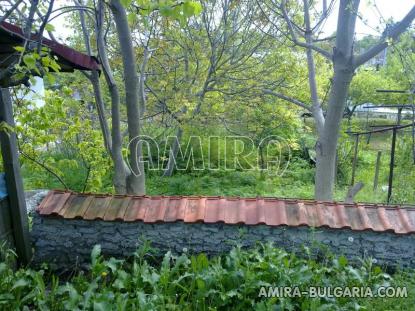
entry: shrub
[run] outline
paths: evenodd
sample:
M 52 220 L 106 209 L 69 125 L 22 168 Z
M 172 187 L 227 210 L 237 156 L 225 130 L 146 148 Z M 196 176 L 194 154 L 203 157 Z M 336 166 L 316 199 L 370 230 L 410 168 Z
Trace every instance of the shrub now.
M 0 263 L 0 309 L 5 310 L 250 310 L 346 310 L 369 309 L 374 299 L 320 298 L 310 299 L 305 296 L 293 298 L 267 298 L 259 297 L 260 287 L 299 286 L 302 290 L 309 286 L 369 286 L 373 290 L 380 286 L 397 285 L 396 281 L 369 260 L 363 261 L 359 267 L 352 267 L 344 257 L 329 256 L 320 264 L 312 259 L 301 259 L 269 244 L 259 246 L 255 249 L 246 251 L 237 246 L 224 256 L 209 259 L 203 254 L 191 256 L 184 252 L 180 257 L 167 252 L 158 264 L 149 264 L 150 258 L 144 255 L 151 253 L 147 244 L 134 253 L 134 258 L 129 262 L 112 258 L 104 259 L 101 255 L 99 245 L 92 250 L 90 270 L 76 272 L 66 281 L 60 279 L 44 267 L 40 270 L 24 269 L 13 271 L 12 259 L 15 257 L 11 251 L 6 251 Z M 409 308 L 410 299 L 396 299 L 385 302 L 391 307 L 387 310 L 399 310 Z M 400 283 L 413 279 L 413 274 L 406 275 L 401 273 L 397 278 Z

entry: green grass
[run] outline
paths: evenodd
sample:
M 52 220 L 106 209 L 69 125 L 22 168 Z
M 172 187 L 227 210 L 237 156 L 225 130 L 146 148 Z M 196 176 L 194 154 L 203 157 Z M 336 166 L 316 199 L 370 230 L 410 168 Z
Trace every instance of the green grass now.
M 252 197 L 261 196 L 312 199 L 314 195 L 314 168 L 301 159 L 289 165 L 287 171 L 281 176 L 273 176 L 269 174 L 252 171 L 223 171 L 188 173 L 177 173 L 170 177 L 162 177 L 155 175 L 148 176 L 147 183 L 147 192 L 151 195 L 199 195 Z M 366 184 L 356 197 L 356 201 L 365 202 L 386 203 L 387 190 L 381 186 L 387 186 L 389 170 L 389 157 L 384 155 L 381 159 L 381 168 L 379 174 L 378 188 L 374 191 L 373 184 L 377 151 L 370 150 L 360 151 L 355 180 Z M 343 181 L 339 176 L 335 191 L 335 200 L 340 201 L 344 200 L 349 186 L 351 175 L 351 163 L 348 164 L 346 176 Z M 398 194 L 403 191 L 397 184 L 393 191 Z M 405 173 L 398 170 L 395 179 L 397 180 Z M 413 202 L 410 197 L 408 202 Z
M 248 197 L 263 196 L 286 197 L 294 197 L 313 198 L 313 171 L 303 160 L 301 164 L 293 163 L 283 176 L 273 176 L 272 173 L 253 171 L 206 171 L 187 173 L 177 173 L 171 177 L 162 177 L 155 175 L 148 176 L 147 183 L 147 192 L 151 195 L 199 195 L 222 196 L 235 196 Z

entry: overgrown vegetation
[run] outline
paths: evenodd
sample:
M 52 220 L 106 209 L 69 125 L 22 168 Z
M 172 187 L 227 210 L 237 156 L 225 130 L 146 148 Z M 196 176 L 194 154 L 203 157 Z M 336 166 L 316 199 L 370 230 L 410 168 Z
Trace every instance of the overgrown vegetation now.
M 251 310 L 410 310 L 415 292 L 415 284 L 412 272 L 396 272 L 393 276 L 384 272 L 369 259 L 363 260 L 356 266 L 351 265 L 345 257 L 338 257 L 328 254 L 319 262 L 307 257 L 308 249 L 304 249 L 303 259 L 267 244 L 248 251 L 235 246 L 230 253 L 220 257 L 208 258 L 202 254 L 195 256 L 190 255 L 185 252 L 179 256 L 167 252 L 160 262 L 151 256 L 151 248 L 145 242 L 143 247 L 137 250 L 130 261 L 117 260 L 113 258 L 105 259 L 101 256 L 99 245 L 92 250 L 90 268 L 86 271 L 76 271 L 68 276 L 59 278 L 48 270 L 46 265 L 39 270 L 29 269 L 13 270 L 14 253 L 2 249 L 0 265 L 0 310 L 7 310 Z M 263 297 L 259 294 L 262 287 L 268 288 L 281 286 L 290 287 L 297 286 L 304 290 L 317 284 L 321 286 L 358 287 L 370 287 L 374 294 L 380 286 L 406 286 L 408 298 L 319 298 L 297 297 L 291 298 Z
M 220 135 L 226 135 L 222 129 L 200 131 L 200 141 L 194 140 L 193 158 L 178 158 L 178 170 L 170 177 L 162 177 L 162 170 L 147 170 L 147 193 L 151 195 L 219 195 L 248 197 L 263 196 L 305 198 L 312 199 L 314 188 L 314 166 L 310 158 L 315 141 L 309 132 L 314 130 L 307 119 L 305 128 L 298 129 L 289 142 L 290 155 L 282 153 L 284 163 L 264 171 L 257 168 L 247 169 L 247 163 L 243 159 L 255 164 L 258 159 L 256 148 L 240 154 L 241 150 L 235 150 L 234 140 L 238 142 L 239 137 L 234 137 L 226 142 Z M 60 117 L 47 118 L 48 123 L 61 124 L 65 140 L 60 140 L 58 132 L 49 131 L 44 135 L 44 130 L 33 123 L 36 115 L 46 113 L 29 110 L 25 110 L 24 106 L 19 107 L 18 121 L 30 116 L 33 120 L 25 121 L 25 127 L 18 127 L 22 140 L 27 142 L 21 150 L 37 162 L 22 156 L 24 178 L 26 189 L 64 189 L 64 185 L 59 181 L 56 175 L 60 177 L 70 190 L 77 191 L 113 192 L 111 170 L 111 162 L 107 160 L 99 131 L 90 127 L 91 114 L 85 113 L 84 107 L 71 99 L 61 100 L 57 93 L 53 93 L 53 99 L 48 100 L 48 105 L 38 109 L 48 111 L 59 102 Z M 356 197 L 356 201 L 386 203 L 390 153 L 390 132 L 366 136 L 360 138 L 355 180 L 363 182 L 365 186 Z M 413 173 L 413 157 L 411 133 L 407 131 L 398 135 L 398 139 L 392 203 L 413 204 L 415 196 L 413 188 L 407 186 L 415 183 Z M 335 200 L 343 201 L 351 180 L 354 145 L 354 138 L 344 133 L 339 141 Z M 343 130 L 364 131 L 368 122 L 363 118 L 344 122 Z M 79 120 L 66 120 L 64 112 L 75 108 L 84 112 L 83 117 Z M 377 190 L 373 188 L 377 151 L 382 151 Z M 154 157 L 153 164 L 166 165 L 164 152 L 161 138 L 160 158 Z M 370 125 L 392 122 L 381 119 L 368 119 Z M 50 150 L 46 150 L 36 147 L 39 141 L 48 142 Z M 189 133 L 184 132 L 182 150 L 186 151 Z M 241 167 L 225 170 L 225 165 L 231 168 L 237 157 Z M 212 142 L 208 141 L 210 133 L 219 137 Z M 54 175 L 44 168 L 50 168 Z M 223 154 L 227 154 L 226 162 Z

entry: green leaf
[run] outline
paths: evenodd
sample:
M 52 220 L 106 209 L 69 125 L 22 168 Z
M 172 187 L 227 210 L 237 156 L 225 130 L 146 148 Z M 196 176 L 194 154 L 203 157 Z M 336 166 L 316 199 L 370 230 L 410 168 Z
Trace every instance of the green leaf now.
M 34 69 L 36 66 L 36 60 L 33 56 L 32 54 L 27 54 L 23 56 L 23 61 L 28 68 L 29 69 Z
M 194 9 L 192 5 L 191 6 L 190 2 L 185 2 L 182 6 L 182 10 L 184 15 L 188 17 L 188 16 L 192 16 L 194 11 Z
M 45 26 L 45 30 L 51 32 L 55 31 L 55 27 L 51 24 L 46 24 Z
M 183 5 L 183 14 L 187 17 L 193 16 L 194 15 L 198 15 L 201 13 L 202 9 L 201 3 L 193 1 L 188 1 L 190 2 L 185 2 Z
M 196 280 L 198 288 L 200 289 L 204 289 L 206 286 L 204 280 L 200 279 L 198 279 Z
M 116 259 L 112 257 L 106 262 L 106 266 L 110 269 L 112 273 L 115 273 L 118 267 L 118 265 L 123 261 L 119 260 Z M 77 165 L 77 162 L 74 162 L 75 165 Z
M 101 246 L 99 245 L 95 245 L 93 248 L 93 249 L 91 253 L 91 259 L 92 265 L 95 265 L 96 261 L 97 263 L 98 258 L 101 254 Z
M 127 17 L 128 21 L 130 24 L 134 24 L 137 20 L 137 15 L 134 13 L 128 13 Z
M 54 84 L 56 81 L 55 76 L 53 74 L 49 73 L 45 73 L 45 76 L 44 76 L 47 80 L 49 83 L 50 84 Z
M 0 274 L 9 269 L 8 268 L 8 267 L 5 263 L 1 262 L 0 265 Z M 4 122 L 3 120 L 2 124 Z
M 9 300 L 13 301 L 15 299 L 14 295 L 13 295 L 9 293 L 3 293 L 5 294 L 0 294 L 0 305 L 5 304 L 11 303 L 9 302 L 7 301 Z
M 131 6 L 130 5 L 132 2 L 132 0 L 120 0 L 120 3 L 125 7 Z
M 193 2 L 194 11 L 194 15 L 199 15 L 202 11 L 203 8 L 202 7 L 201 3 L 197 2 Z
M 378 266 L 375 266 L 373 270 L 374 274 L 377 274 L 375 275 L 382 273 L 382 269 Z
M 161 15 L 166 17 L 171 16 L 174 11 L 172 7 L 168 5 L 163 5 L 161 6 L 160 6 L 159 10 Z
M 105 311 L 112 310 L 112 306 L 106 302 L 94 302 L 93 305 L 93 310 L 96 311 Z
M 338 260 L 339 263 L 341 267 L 345 267 L 348 263 L 348 261 L 346 257 L 342 256 L 340 256 Z
M 199 2 L 193 1 L 189 1 L 184 3 L 183 4 L 183 12 L 184 16 L 189 17 L 195 15 L 199 15 L 202 10 L 202 6 Z
M 42 57 L 41 60 L 42 64 L 44 67 L 48 67 L 50 65 L 51 59 L 48 57 Z
M 18 279 L 14 284 L 11 289 L 12 290 L 14 290 L 18 288 L 24 287 L 30 284 L 29 283 L 29 282 L 24 279 Z
M 19 52 L 24 52 L 25 50 L 26 49 L 22 46 L 15 46 L 14 49 Z

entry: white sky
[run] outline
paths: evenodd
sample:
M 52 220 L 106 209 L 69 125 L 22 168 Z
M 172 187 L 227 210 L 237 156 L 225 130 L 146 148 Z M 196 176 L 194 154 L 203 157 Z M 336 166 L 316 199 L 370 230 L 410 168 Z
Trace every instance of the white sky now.
M 359 18 L 356 27 L 356 33 L 359 38 L 367 34 L 378 35 L 382 32 L 384 26 L 381 24 L 381 20 L 387 20 L 391 18 L 395 21 L 401 20 L 412 7 L 415 3 L 415 0 L 361 0 L 360 8 L 359 11 L 366 21 L 364 24 Z M 55 19 L 51 22 L 55 27 L 55 36 L 64 40 L 66 38 L 73 34 L 73 30 L 68 27 L 68 24 L 65 20 L 65 14 Z M 332 13 L 326 22 L 323 29 L 325 34 L 328 35 L 332 34 L 336 29 L 337 24 L 338 4 L 340 0 L 336 0 L 336 6 Z M 73 5 L 73 2 L 69 0 L 55 0 L 55 8 L 67 5 Z M 380 32 L 376 31 L 376 27 L 380 27 Z M 375 5 L 380 10 L 376 10 Z M 327 0 L 328 4 L 331 0 Z
M 378 35 L 382 32 L 384 27 L 381 23 L 382 20 L 387 20 L 391 18 L 396 22 L 401 20 L 415 4 L 415 0 L 361 0 L 359 11 L 365 20 L 365 24 L 358 18 L 356 25 L 356 36 L 361 37 L 369 34 L 374 35 Z M 324 30 L 326 34 L 330 35 L 336 30 L 337 24 L 338 6 L 339 0 L 336 0 L 337 4 L 336 8 L 325 24 Z M 376 27 L 380 27 L 380 33 L 375 31 Z M 326 1 L 330 3 L 330 0 Z

